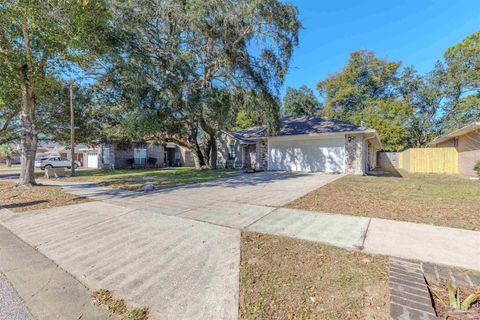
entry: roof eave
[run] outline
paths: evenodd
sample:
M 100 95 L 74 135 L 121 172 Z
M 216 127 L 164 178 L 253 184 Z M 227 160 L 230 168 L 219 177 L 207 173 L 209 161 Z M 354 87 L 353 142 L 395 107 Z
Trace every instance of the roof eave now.
M 275 137 L 285 137 L 300 136 L 298 137 L 305 136 L 313 137 L 318 136 L 330 136 L 334 135 L 353 134 L 357 134 L 374 133 L 378 136 L 376 130 L 372 129 L 367 129 L 365 130 L 344 131 L 329 132 L 319 133 L 309 133 L 305 134 L 287 135 L 270 136 L 254 137 L 250 137 L 247 139 L 252 140 L 261 140 L 266 138 Z
M 475 122 L 456 130 L 448 134 L 440 136 L 436 138 L 432 141 L 427 144 L 429 146 L 435 145 L 449 140 L 455 137 L 463 135 L 476 130 L 480 129 L 480 122 Z

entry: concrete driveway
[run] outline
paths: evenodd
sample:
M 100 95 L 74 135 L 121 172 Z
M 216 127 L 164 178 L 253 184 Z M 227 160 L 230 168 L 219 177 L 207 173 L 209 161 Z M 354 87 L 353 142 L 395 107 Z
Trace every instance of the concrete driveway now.
M 239 229 L 244 228 L 271 212 L 276 208 L 284 205 L 316 189 L 343 176 L 337 175 L 314 173 L 309 174 L 273 172 L 263 172 L 252 174 L 242 174 L 229 178 L 163 190 L 145 194 L 136 192 L 109 189 L 95 185 L 75 184 L 66 185 L 61 183 L 67 192 L 130 208 L 151 210 L 162 214 L 182 217 Z
M 92 290 L 104 288 L 112 290 L 132 306 L 150 306 L 151 319 L 238 319 L 238 291 L 240 252 L 240 229 L 246 228 L 257 222 L 281 206 L 321 186 L 341 177 L 341 175 L 313 174 L 266 173 L 245 174 L 223 179 L 144 194 L 101 187 L 95 184 L 52 182 L 64 187 L 65 191 L 92 198 L 99 201 L 64 207 L 34 211 L 21 214 L 5 215 L 0 217 L 2 224 L 81 281 Z

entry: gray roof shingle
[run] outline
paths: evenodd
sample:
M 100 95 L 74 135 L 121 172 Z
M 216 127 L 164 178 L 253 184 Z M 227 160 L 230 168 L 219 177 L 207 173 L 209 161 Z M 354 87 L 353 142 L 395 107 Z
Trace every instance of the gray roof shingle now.
M 325 117 L 315 116 L 302 116 L 300 117 L 285 117 L 280 120 L 280 126 L 278 136 L 304 135 L 311 134 L 338 133 L 344 133 L 356 131 L 366 131 L 370 129 L 358 126 L 338 120 Z M 229 132 L 229 134 L 244 143 L 253 143 L 250 139 L 258 138 L 265 136 L 265 132 L 266 128 L 263 126 L 256 126 L 237 132 Z

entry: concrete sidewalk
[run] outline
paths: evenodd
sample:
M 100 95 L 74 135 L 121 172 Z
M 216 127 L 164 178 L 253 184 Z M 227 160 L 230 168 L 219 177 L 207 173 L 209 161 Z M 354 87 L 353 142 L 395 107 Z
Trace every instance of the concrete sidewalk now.
M 136 307 L 149 306 L 150 319 L 238 319 L 238 292 L 240 249 L 240 234 L 238 230 L 171 216 L 167 216 L 150 211 L 132 209 L 101 202 L 89 202 L 76 205 L 28 212 L 0 217 L 1 223 L 6 226 L 33 247 L 50 258 L 92 290 L 105 288 L 112 290 L 130 306 Z M 29 271 L 34 276 L 42 276 L 48 280 L 43 271 Z M 78 319 L 73 317 L 65 317 L 62 319 Z
M 364 247 L 364 251 L 375 254 L 381 254 L 398 257 L 454 266 L 480 271 L 480 232 L 421 224 L 372 218 L 366 236 Z
M 17 309 L 11 312 L 18 311 L 17 317 L 1 319 L 36 319 L 40 320 L 55 319 L 97 319 L 101 320 L 112 318 L 109 314 L 102 309 L 91 304 L 89 290 L 78 281 L 45 256 L 37 251 L 4 227 L 0 225 L 0 270 L 7 278 L 18 294 L 16 299 L 11 292 L 8 298 L 12 304 L 16 302 Z M 9 302 L 2 299 L 1 306 Z M 1 310 L 0 315 L 9 311 Z M 9 289 L 6 282 L 4 289 Z M 24 304 L 19 300 L 20 296 Z

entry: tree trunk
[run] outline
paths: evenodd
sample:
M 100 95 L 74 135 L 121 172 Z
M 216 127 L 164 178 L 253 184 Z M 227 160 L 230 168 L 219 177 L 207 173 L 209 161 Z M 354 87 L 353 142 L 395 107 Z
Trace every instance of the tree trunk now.
M 193 144 L 193 152 L 192 154 L 194 158 L 195 166 L 196 169 L 201 169 L 204 165 L 205 167 L 205 161 L 204 156 L 200 147 L 197 141 L 195 139 L 195 142 Z
M 205 150 L 205 154 L 208 155 L 208 165 L 210 169 L 217 169 L 217 154 L 216 135 L 216 131 L 212 126 L 208 125 L 203 116 L 199 117 L 201 127 L 204 130 L 208 137 L 208 141 L 206 143 L 207 148 Z
M 34 164 L 38 139 L 35 128 L 34 119 L 35 106 L 30 84 L 22 84 L 21 87 L 22 95 L 21 108 L 21 112 L 20 116 L 22 132 L 21 137 L 21 166 L 20 179 L 18 184 L 22 186 L 32 186 L 36 184 L 34 172 Z
M 217 148 L 216 139 L 215 135 L 211 135 L 209 138 L 210 142 L 210 154 L 209 161 L 210 159 L 209 166 L 212 169 L 217 169 Z
M 202 151 L 202 152 L 204 159 L 205 165 L 207 165 L 210 169 L 210 164 L 211 146 L 209 138 L 207 141 L 206 139 L 204 143 L 204 147 Z
M 11 167 L 11 158 L 8 154 L 5 158 L 6 164 L 7 167 Z
M 205 167 L 205 159 L 199 144 L 197 140 L 198 128 L 197 124 L 190 122 L 188 126 L 188 136 L 189 146 L 193 154 L 192 154 L 194 158 L 195 166 L 196 169 L 201 169 L 204 165 Z

